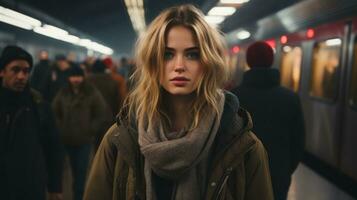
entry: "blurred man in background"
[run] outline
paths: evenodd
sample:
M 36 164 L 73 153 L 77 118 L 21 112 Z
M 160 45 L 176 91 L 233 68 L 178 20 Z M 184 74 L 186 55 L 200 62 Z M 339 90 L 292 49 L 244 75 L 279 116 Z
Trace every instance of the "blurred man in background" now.
M 0 146 L 0 193 L 2 199 L 11 200 L 17 200 L 21 199 L 32 200 L 46 200 L 46 191 L 48 191 L 50 199 L 57 200 L 62 199 L 61 189 L 62 167 L 63 166 L 62 151 L 53 115 L 49 105 L 43 99 L 39 93 L 29 88 L 28 80 L 30 71 L 33 63 L 31 55 L 20 47 L 14 46 L 9 46 L 4 49 L 0 58 Z

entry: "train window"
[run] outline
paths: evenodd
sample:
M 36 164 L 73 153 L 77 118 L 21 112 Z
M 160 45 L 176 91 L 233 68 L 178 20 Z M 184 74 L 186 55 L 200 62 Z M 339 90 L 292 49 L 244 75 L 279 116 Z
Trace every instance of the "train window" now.
M 342 40 L 338 38 L 334 38 L 319 42 L 314 45 L 313 54 L 312 72 L 311 77 L 310 94 L 311 96 L 321 98 L 326 100 L 333 101 L 337 97 L 340 66 L 339 68 L 340 53 L 342 45 Z
M 349 95 L 349 101 L 351 106 L 357 107 L 357 37 L 356 37 L 354 42 L 354 46 L 353 65 L 351 77 L 351 83 Z
M 302 51 L 301 47 L 297 46 L 289 46 L 287 45 L 282 48 L 282 53 L 280 70 L 281 76 L 281 85 L 292 90 L 292 91 L 297 92 L 299 88 L 301 69 Z

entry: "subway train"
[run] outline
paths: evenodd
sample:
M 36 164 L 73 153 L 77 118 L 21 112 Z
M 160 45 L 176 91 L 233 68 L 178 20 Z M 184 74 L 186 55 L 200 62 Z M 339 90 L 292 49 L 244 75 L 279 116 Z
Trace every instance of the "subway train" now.
M 352 195 L 357 197 L 357 161 L 355 153 L 357 149 L 357 8 L 356 1 L 334 1 L 312 0 L 298 3 L 263 19 L 252 25 L 234 30 L 227 34 L 230 51 L 229 56 L 230 66 L 234 72 L 232 76 L 232 87 L 239 85 L 243 74 L 248 68 L 245 59 L 245 53 L 248 46 L 253 42 L 259 40 L 265 41 L 275 49 L 275 59 L 273 67 L 280 69 L 281 77 L 281 85 L 295 92 L 300 96 L 304 113 L 306 131 L 305 162 L 321 174 Z M 236 39 L 237 34 L 244 29 L 251 32 L 251 38 L 244 40 Z

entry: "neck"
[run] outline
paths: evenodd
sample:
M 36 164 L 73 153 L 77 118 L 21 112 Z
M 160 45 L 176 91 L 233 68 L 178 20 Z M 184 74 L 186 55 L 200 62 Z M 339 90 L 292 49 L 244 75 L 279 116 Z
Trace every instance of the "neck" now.
M 27 98 L 25 98 L 28 93 L 29 95 L 29 92 L 27 88 L 26 88 L 22 91 L 15 91 L 6 87 L 5 87 L 2 85 L 1 84 L 0 91 L 0 98 L 1 106 L 6 106 L 4 107 L 11 106 L 15 106 L 24 105 L 24 102 L 25 104 Z
M 172 123 L 172 130 L 177 131 L 175 130 L 180 130 L 187 127 L 190 123 L 191 115 L 191 113 L 190 113 L 195 93 L 188 95 L 174 95 L 166 94 L 165 98 L 165 102 L 167 102 L 167 111 Z
M 78 94 L 79 92 L 80 85 L 71 85 L 72 92 L 75 94 Z

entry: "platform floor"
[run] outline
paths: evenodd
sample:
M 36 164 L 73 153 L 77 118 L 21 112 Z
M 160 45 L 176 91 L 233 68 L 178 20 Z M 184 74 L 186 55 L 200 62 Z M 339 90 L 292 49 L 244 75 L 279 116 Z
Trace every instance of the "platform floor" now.
M 312 170 L 306 166 L 302 164 L 300 164 L 294 174 L 293 173 L 292 183 L 289 191 L 288 200 L 357 200 L 350 196 L 328 181 Z

